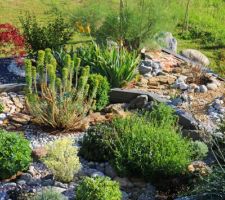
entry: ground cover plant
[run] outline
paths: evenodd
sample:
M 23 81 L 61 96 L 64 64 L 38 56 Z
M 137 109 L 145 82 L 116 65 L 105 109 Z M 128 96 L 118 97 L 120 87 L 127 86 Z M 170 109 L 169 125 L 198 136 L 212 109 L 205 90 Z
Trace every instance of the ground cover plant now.
M 191 142 L 182 137 L 174 124 L 177 119 L 172 116 L 173 111 L 161 113 L 159 119 L 157 115 L 155 115 L 156 111 L 152 113 L 139 113 L 123 119 L 114 119 L 111 124 L 101 125 L 98 126 L 85 137 L 83 142 L 84 146 L 80 149 L 85 158 L 98 157 L 99 155 L 98 148 L 101 152 L 99 160 L 109 159 L 119 174 L 123 176 L 141 176 L 147 179 L 151 179 L 160 176 L 172 176 L 180 174 L 186 171 L 186 167 L 190 162 L 192 158 Z M 170 110 L 165 105 L 161 104 L 159 106 L 159 110 Z M 164 120 L 170 118 L 172 119 L 169 121 Z
M 99 81 L 95 78 L 91 90 L 88 81 L 90 73 L 89 67 L 83 68 L 80 76 L 78 78 L 78 73 L 80 65 L 80 59 L 74 56 L 73 60 L 67 54 L 61 76 L 56 74 L 57 63 L 49 48 L 44 51 L 38 51 L 37 67 L 32 67 L 31 60 L 26 60 L 26 71 L 27 93 L 27 101 L 30 112 L 35 117 L 35 121 L 39 124 L 62 130 L 78 130 L 83 128 L 83 120 L 87 115 L 95 106 L 95 99 L 98 87 Z M 40 85 L 41 93 L 39 96 L 37 89 Z
M 0 130 L 0 164 L 1 162 L 0 169 L 1 173 L 0 174 L 0 179 L 6 179 L 17 174 L 17 172 L 21 172 L 25 170 L 29 167 L 30 162 L 32 161 L 31 156 L 31 149 L 29 145 L 29 142 L 20 134 L 19 133 L 7 132 L 3 130 Z
M 45 189 L 34 197 L 34 198 L 31 199 L 34 200 L 54 200 L 52 199 L 57 200 L 65 200 L 66 198 L 60 193 L 56 191 L 55 192 L 52 188 L 48 188 L 46 189 Z
M 81 165 L 80 164 L 79 158 L 77 155 L 77 148 L 73 146 L 73 141 L 68 138 L 64 138 L 66 139 L 60 139 L 55 141 L 47 146 L 47 154 L 43 159 L 43 161 L 47 167 L 51 170 L 56 180 L 58 180 L 64 182 L 69 182 L 73 180 L 75 173 L 77 173 L 80 169 Z
M 81 182 L 77 189 L 76 194 L 76 199 L 79 200 L 94 200 L 92 199 L 101 200 L 121 200 L 122 196 L 122 194 L 119 188 L 119 186 L 118 182 L 113 181 L 108 178 L 103 177 L 91 178 L 87 177 Z

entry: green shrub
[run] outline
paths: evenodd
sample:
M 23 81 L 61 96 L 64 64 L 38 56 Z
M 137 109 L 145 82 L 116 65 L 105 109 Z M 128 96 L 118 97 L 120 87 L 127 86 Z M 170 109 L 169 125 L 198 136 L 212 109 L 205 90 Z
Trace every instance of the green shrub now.
M 81 142 L 81 147 L 79 153 L 81 156 L 87 160 L 99 162 L 103 162 L 109 160 L 109 159 L 112 154 L 111 147 L 110 149 L 109 142 L 113 141 L 111 140 L 113 132 L 112 128 L 109 123 L 105 123 L 107 124 L 101 124 L 97 125 L 94 127 L 89 128 L 86 135 L 84 135 L 83 139 Z
M 46 157 L 43 158 L 43 161 L 47 167 L 51 170 L 56 180 L 62 181 L 65 182 L 69 182 L 73 180 L 74 176 L 74 174 L 78 172 L 79 171 L 81 166 L 79 161 L 79 157 L 77 155 L 77 148 L 73 146 L 73 142 L 69 139 L 65 138 L 66 139 L 60 139 L 55 141 L 47 146 L 47 153 Z
M 40 194 L 38 194 L 33 198 L 31 199 L 36 200 L 66 200 L 65 196 L 58 192 L 53 190 L 52 188 L 46 188 L 48 189 L 44 189 Z
M 152 112 L 138 113 L 123 119 L 115 119 L 110 123 L 99 125 L 94 128 L 89 130 L 82 143 L 81 151 L 81 155 L 88 160 L 101 161 L 109 160 L 120 176 L 141 176 L 147 179 L 149 179 L 161 176 L 173 176 L 186 171 L 186 169 L 192 158 L 192 147 L 190 142 L 182 137 L 177 126 L 175 125 L 176 117 L 173 116 L 170 108 L 166 109 L 160 104 L 159 108 L 155 108 Z M 156 110 L 161 110 L 165 109 L 165 116 L 162 112 L 160 115 L 155 115 Z
M 96 102 L 95 107 L 96 105 L 96 110 L 100 111 L 101 110 L 109 103 L 109 97 L 108 95 L 110 88 L 109 84 L 106 78 L 98 74 L 91 74 L 89 78 L 88 82 L 90 86 L 90 90 L 92 90 L 94 88 L 95 80 L 98 80 L 99 82 L 98 89 L 96 95 Z
M 68 42 L 72 35 L 73 31 L 71 28 L 70 24 L 69 24 L 60 16 L 56 18 L 55 18 L 53 22 L 49 22 L 45 25 L 43 25 L 39 22 L 35 16 L 27 15 L 25 17 L 21 17 L 20 20 L 21 26 L 22 24 L 23 33 L 27 43 L 27 48 L 32 51 L 35 52 L 39 50 L 43 50 L 47 48 L 56 49 L 64 45 Z
M 78 57 L 81 58 L 82 65 L 87 65 L 91 67 L 91 71 L 94 73 L 100 74 L 105 77 L 106 77 L 111 87 L 120 87 L 122 86 L 133 79 L 136 75 L 136 68 L 139 62 L 139 58 L 136 53 L 135 51 L 131 53 L 124 49 L 119 50 L 115 47 L 110 49 L 106 48 L 101 48 L 96 44 L 92 44 L 92 45 L 87 47 L 79 48 L 77 52 Z
M 146 116 L 142 117 L 137 115 L 136 116 L 132 116 L 125 119 L 118 119 L 113 122 L 112 125 L 115 131 L 118 132 L 118 136 L 115 140 L 112 146 L 113 152 L 113 157 L 112 162 L 115 168 L 120 175 L 132 176 L 133 175 L 139 175 L 145 177 L 146 179 L 161 176 L 171 176 L 179 174 L 185 171 L 187 166 L 191 159 L 191 149 L 190 144 L 187 140 L 183 139 L 180 133 L 176 131 L 176 127 L 173 129 L 171 126 L 164 124 L 164 126 L 160 126 L 146 120 Z
M 158 125 L 163 127 L 164 126 L 168 126 L 173 128 L 176 127 L 178 119 L 178 118 L 175 114 L 173 109 L 169 106 L 167 106 L 163 103 L 154 103 L 152 110 L 152 112 L 146 113 L 145 112 L 145 116 L 151 120 L 154 124 L 158 124 Z
M 81 72 L 81 74 L 78 78 L 78 74 L 80 65 L 80 59 L 75 56 L 72 58 L 67 54 L 65 58 L 64 65 L 62 69 L 62 74 L 58 76 L 57 69 L 57 63 L 49 48 L 44 51 L 38 51 L 37 67 L 32 67 L 31 60 L 26 60 L 25 62 L 27 90 L 27 101 L 30 112 L 35 118 L 35 120 L 38 124 L 62 130 L 79 130 L 83 128 L 84 124 L 83 120 L 95 106 L 95 100 L 99 82 L 97 79 L 92 81 L 92 87 L 88 84 L 89 74 L 89 67 L 84 67 Z M 36 90 L 38 88 L 42 89 L 40 93 Z
M 84 179 L 78 187 L 76 193 L 76 200 L 121 200 L 122 198 L 122 194 L 119 188 L 119 184 L 117 182 L 113 181 L 112 181 L 108 178 L 99 177 L 95 178 L 90 178 L 88 177 Z
M 208 151 L 208 147 L 207 146 L 204 142 L 198 141 L 194 141 L 193 140 L 192 145 L 193 159 L 198 160 L 200 160 L 207 156 Z
M 1 114 L 4 110 L 4 107 L 2 103 L 0 101 L 0 112 Z
M 18 133 L 7 132 L 2 130 L 0 130 L 0 173 L 0 179 L 4 179 L 9 178 L 17 173 L 17 172 L 26 170 L 28 167 L 32 159 L 31 158 L 31 149 L 29 145 L 29 143 L 23 136 Z

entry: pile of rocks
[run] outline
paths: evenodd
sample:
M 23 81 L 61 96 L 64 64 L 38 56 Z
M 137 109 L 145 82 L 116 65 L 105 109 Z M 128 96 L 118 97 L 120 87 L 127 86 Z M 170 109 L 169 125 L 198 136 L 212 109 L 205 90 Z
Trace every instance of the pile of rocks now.
M 224 100 L 223 102 L 224 97 L 219 97 L 221 98 L 216 98 L 209 106 L 208 113 L 211 119 L 217 121 L 217 122 L 221 122 L 222 119 L 224 119 L 225 111 Z
M 150 77 L 160 75 L 162 72 L 162 67 L 160 63 L 161 62 L 156 62 L 152 60 L 148 59 L 142 61 L 141 62 L 139 66 L 139 73 L 145 76 L 146 77 Z
M 204 84 L 200 85 L 194 84 L 196 83 L 187 84 L 186 81 L 189 78 L 186 76 L 182 75 L 178 77 L 174 85 L 174 87 L 184 91 L 184 90 L 188 90 L 188 92 L 193 93 L 191 92 L 196 92 L 205 93 L 209 91 L 207 90 L 216 90 L 221 84 L 213 75 L 209 74 L 205 74 L 204 76 L 208 79 L 209 82 L 205 85 Z
M 27 114 L 27 110 L 25 105 L 25 99 L 24 95 L 17 94 L 13 92 L 9 92 L 9 93 L 4 92 L 0 94 L 0 101 L 3 107 L 3 111 L 4 112 L 0 113 L 0 127 L 2 127 L 8 130 L 17 130 L 21 128 L 25 125 L 28 124 L 31 119 L 31 117 Z

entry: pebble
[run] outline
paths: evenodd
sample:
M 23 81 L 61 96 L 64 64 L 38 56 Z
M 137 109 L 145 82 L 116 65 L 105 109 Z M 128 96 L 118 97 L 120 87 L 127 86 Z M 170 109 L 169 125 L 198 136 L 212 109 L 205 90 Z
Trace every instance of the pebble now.
M 201 93 L 206 93 L 208 90 L 206 86 L 205 85 L 201 85 L 200 88 L 199 88 Z
M 187 90 L 189 86 L 185 83 L 183 82 L 182 81 L 179 85 L 179 88 L 182 90 Z
M 2 120 L 2 121 L 6 119 L 7 117 L 8 116 L 4 113 L 1 113 L 0 116 L 0 120 Z
M 92 172 L 91 177 L 95 177 L 93 178 L 98 177 L 104 177 L 105 176 L 104 173 L 98 171 L 93 173 Z

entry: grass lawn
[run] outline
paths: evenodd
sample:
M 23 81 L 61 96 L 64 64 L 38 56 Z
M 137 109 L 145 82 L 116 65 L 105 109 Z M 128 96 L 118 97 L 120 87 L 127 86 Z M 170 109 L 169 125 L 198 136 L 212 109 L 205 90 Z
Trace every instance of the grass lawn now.
M 79 5 L 81 1 L 79 0 L 1 0 L 0 3 L 0 23 L 4 23 L 8 22 L 12 23 L 17 26 L 19 26 L 19 21 L 18 16 L 22 16 L 28 12 L 37 15 L 37 16 L 39 20 L 44 22 L 46 20 L 50 17 L 56 12 L 62 12 L 63 14 L 73 10 L 74 9 Z

